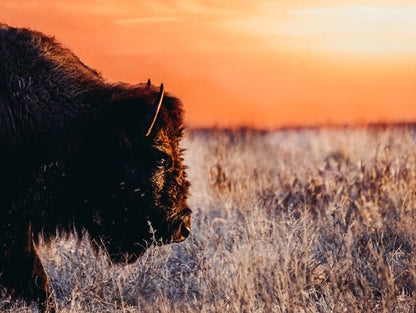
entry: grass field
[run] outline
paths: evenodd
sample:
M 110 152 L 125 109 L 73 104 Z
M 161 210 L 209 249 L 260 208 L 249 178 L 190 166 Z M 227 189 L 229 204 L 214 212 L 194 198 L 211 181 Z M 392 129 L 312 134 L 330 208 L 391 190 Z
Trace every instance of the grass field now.
M 416 132 L 409 127 L 395 128 L 319 129 L 266 132 L 189 130 L 184 143 L 187 149 L 185 160 L 189 168 L 189 177 L 192 184 L 189 202 L 193 212 L 193 233 L 184 243 L 152 248 L 134 265 L 110 266 L 103 255 L 96 261 L 87 243 L 76 245 L 73 239 L 58 241 L 50 247 L 41 246 L 40 250 L 56 296 L 60 312 L 330 312 L 416 312 Z M 34 306 L 25 308 L 22 303 L 10 304 L 8 297 L 2 297 L 0 311 L 21 312 L 36 312 Z

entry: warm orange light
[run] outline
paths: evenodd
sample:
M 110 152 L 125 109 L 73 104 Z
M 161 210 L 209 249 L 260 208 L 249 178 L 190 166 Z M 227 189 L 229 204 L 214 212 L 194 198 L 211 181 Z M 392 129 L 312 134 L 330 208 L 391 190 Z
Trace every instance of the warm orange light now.
M 101 71 L 111 81 L 145 82 L 150 77 L 155 85 L 163 82 L 167 89 L 180 97 L 185 103 L 187 121 L 190 126 L 234 126 L 242 124 L 264 127 L 333 123 L 337 124 L 384 121 L 416 121 L 416 6 L 404 0 L 380 0 L 378 5 L 362 5 L 360 1 L 338 1 L 320 0 L 312 2 L 250 1 L 205 2 L 200 4 L 189 0 L 169 1 L 129 1 L 116 2 L 93 0 L 75 0 L 68 2 L 22 0 L 18 2 L 3 0 L 0 4 L 0 21 L 17 26 L 27 26 L 54 35 L 78 54 L 84 62 Z

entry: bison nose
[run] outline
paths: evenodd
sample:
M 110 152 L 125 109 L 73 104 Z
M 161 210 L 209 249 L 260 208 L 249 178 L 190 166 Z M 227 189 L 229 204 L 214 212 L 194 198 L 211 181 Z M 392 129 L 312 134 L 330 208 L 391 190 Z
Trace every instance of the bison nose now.
M 188 226 L 184 224 L 186 223 L 182 223 L 181 228 L 181 234 L 184 239 L 186 239 L 189 235 L 191 231 L 191 228 Z
M 181 223 L 180 227 L 177 231 L 173 239 L 174 242 L 180 242 L 186 239 L 189 235 L 191 231 L 191 230 L 190 226 L 185 223 Z

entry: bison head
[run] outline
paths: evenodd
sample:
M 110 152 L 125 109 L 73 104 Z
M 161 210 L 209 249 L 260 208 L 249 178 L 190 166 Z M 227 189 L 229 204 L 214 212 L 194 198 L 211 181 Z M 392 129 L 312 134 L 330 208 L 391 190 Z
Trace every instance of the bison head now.
M 189 187 L 183 162 L 182 151 L 179 145 L 183 134 L 182 117 L 182 108 L 179 100 L 163 93 L 163 86 L 156 88 L 148 83 L 129 88 L 125 86 L 116 86 L 111 98 L 110 109 L 107 113 L 105 127 L 97 127 L 97 131 L 92 137 L 96 140 L 87 140 L 89 153 L 92 157 L 86 170 L 91 179 L 84 179 L 88 191 L 94 204 L 88 206 L 94 208 L 90 213 L 90 224 L 87 228 L 91 236 L 93 244 L 98 247 L 105 247 L 113 261 L 134 261 L 149 245 L 183 241 L 189 235 L 191 226 L 191 212 L 186 201 Z M 96 186 L 88 185 L 95 182 Z

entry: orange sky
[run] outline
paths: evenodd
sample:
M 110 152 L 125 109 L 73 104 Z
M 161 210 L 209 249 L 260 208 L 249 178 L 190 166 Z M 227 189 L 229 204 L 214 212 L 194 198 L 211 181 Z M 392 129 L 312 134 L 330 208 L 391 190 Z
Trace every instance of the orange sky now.
M 45 1 L 27 0 L 1 0 L 0 5 L 0 21 L 15 26 L 25 26 L 54 35 L 77 54 L 84 62 L 98 70 L 110 81 L 144 82 L 150 77 L 155 84 L 164 83 L 166 88 L 184 101 L 188 126 L 230 126 L 245 125 L 261 127 L 276 127 L 292 125 L 337 124 L 385 121 L 416 121 L 416 6 L 410 1 L 350 1 L 306 0 L 294 1 L 208 0 L 198 1 L 184 0 L 120 1 L 98 0 Z

